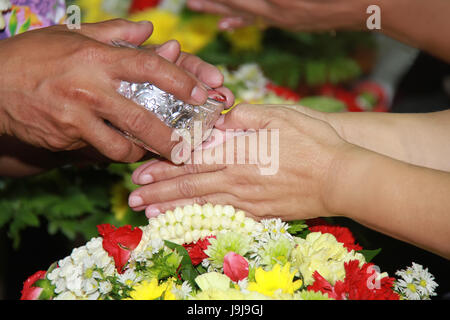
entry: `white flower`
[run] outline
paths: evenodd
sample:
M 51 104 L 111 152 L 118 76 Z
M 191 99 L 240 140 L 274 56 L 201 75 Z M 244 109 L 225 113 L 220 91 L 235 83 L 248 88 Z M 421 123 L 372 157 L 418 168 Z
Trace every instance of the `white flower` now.
M 409 300 L 429 300 L 431 296 L 436 296 L 435 290 L 438 285 L 434 280 L 434 276 L 428 271 L 428 268 L 424 269 L 422 265 L 413 262 L 411 267 L 409 267 L 405 270 L 400 270 L 396 272 L 396 275 L 400 277 L 395 283 L 394 287 L 396 291 L 400 293 L 403 297 Z

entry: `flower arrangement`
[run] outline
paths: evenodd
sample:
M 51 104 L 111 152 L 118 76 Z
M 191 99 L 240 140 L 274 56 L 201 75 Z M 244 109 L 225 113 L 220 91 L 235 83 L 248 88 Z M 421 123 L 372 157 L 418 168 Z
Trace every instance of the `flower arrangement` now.
M 278 219 L 269 219 L 258 222 L 246 216 L 244 212 L 229 205 L 213 205 L 208 203 L 202 206 L 197 204 L 185 206 L 150 219 L 147 226 L 134 228 L 130 226 L 116 228 L 108 224 L 98 225 L 99 237 L 93 238 L 83 246 L 73 250 L 71 255 L 55 263 L 46 271 L 40 271 L 25 281 L 21 299 L 35 299 L 168 300 L 178 299 L 195 300 L 243 300 L 290 299 L 309 300 L 313 299 L 368 300 L 431 299 L 437 286 L 432 275 L 421 266 L 413 263 L 412 267 L 397 272 L 398 280 L 382 272 L 370 261 L 370 252 L 364 251 L 356 242 L 348 228 L 325 225 L 308 226 L 302 220 L 289 224 Z

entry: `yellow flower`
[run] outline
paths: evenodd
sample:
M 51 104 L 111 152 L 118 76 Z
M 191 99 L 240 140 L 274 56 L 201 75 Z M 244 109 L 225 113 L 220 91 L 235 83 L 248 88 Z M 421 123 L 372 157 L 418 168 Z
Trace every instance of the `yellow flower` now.
M 81 15 L 83 23 L 93 23 L 116 18 L 118 17 L 104 11 L 102 5 L 103 0 L 79 0 L 76 4 L 80 7 L 82 11 L 82 15 Z
M 196 16 L 185 21 L 179 25 L 179 26 L 172 37 L 180 42 L 181 48 L 184 52 L 192 53 L 196 53 L 202 49 L 209 43 L 213 40 L 217 33 L 217 18 L 213 16 L 207 15 L 203 15 L 199 16 Z
M 238 52 L 243 51 L 260 51 L 262 44 L 262 38 L 263 34 L 261 30 L 255 25 L 249 26 L 226 32 L 225 34 L 227 38 L 230 42 L 234 51 Z
M 248 286 L 248 291 L 255 291 L 263 294 L 269 296 L 273 296 L 277 292 L 292 294 L 301 287 L 303 281 L 299 280 L 293 281 L 294 276 L 296 273 L 296 271 L 290 272 L 290 263 L 288 263 L 282 268 L 278 263 L 271 271 L 266 271 L 260 267 L 256 269 L 255 274 L 255 282 L 250 282 Z
M 158 283 L 158 279 L 155 278 L 150 281 L 146 280 L 135 286 L 130 294 L 132 300 L 154 300 L 160 298 L 167 289 L 168 283 L 162 283 L 160 286 Z
M 174 39 L 174 35 L 180 23 L 180 17 L 173 13 L 165 10 L 155 9 L 151 9 L 147 10 L 144 10 L 130 16 L 129 19 L 132 21 L 141 21 L 145 20 L 153 22 L 154 29 L 153 33 L 149 40 L 146 41 L 145 44 L 161 44 L 169 40 Z
M 114 185 L 113 186 L 111 190 L 111 209 L 114 214 L 116 219 L 119 221 L 123 220 L 129 209 L 128 202 L 128 195 L 129 191 L 124 187 L 122 183 L 118 183 Z

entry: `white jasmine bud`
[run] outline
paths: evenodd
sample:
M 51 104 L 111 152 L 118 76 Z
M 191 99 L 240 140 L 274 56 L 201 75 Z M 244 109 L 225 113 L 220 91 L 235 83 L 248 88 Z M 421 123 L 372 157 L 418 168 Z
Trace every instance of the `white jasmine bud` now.
M 227 205 L 223 207 L 223 212 L 226 216 L 231 218 L 233 215 L 234 217 L 235 211 L 234 207 L 230 205 Z

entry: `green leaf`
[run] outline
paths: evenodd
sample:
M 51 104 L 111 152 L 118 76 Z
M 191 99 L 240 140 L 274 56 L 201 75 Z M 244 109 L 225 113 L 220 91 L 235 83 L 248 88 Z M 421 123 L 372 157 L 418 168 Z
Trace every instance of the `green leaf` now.
M 33 287 L 38 287 L 43 289 L 40 295 L 39 296 L 39 300 L 51 300 L 55 295 L 55 286 L 50 283 L 52 282 L 48 279 L 38 279 L 33 285 Z
M 200 274 L 194 267 L 187 251 L 183 246 L 176 244 L 166 240 L 165 245 L 169 248 L 176 251 L 182 258 L 180 265 L 180 273 L 182 279 L 189 282 L 193 288 L 198 287 L 194 279 Z
M 10 35 L 13 36 L 16 34 L 18 23 L 16 9 L 14 9 L 10 17 L 9 23 L 9 27 Z
M 368 262 L 372 261 L 375 257 L 376 256 L 380 253 L 382 249 L 380 247 L 379 249 L 371 250 L 364 250 L 356 251 L 362 254 L 365 258 L 366 262 Z
M 288 232 L 293 235 L 295 235 L 301 232 L 308 227 L 305 223 L 305 220 L 295 220 L 297 221 L 292 221 L 288 223 L 289 227 L 288 228 Z
M 31 22 L 31 18 L 28 18 L 26 22 L 22 25 L 18 33 L 19 34 L 23 33 L 24 32 L 28 31 L 29 27 L 30 29 Z

